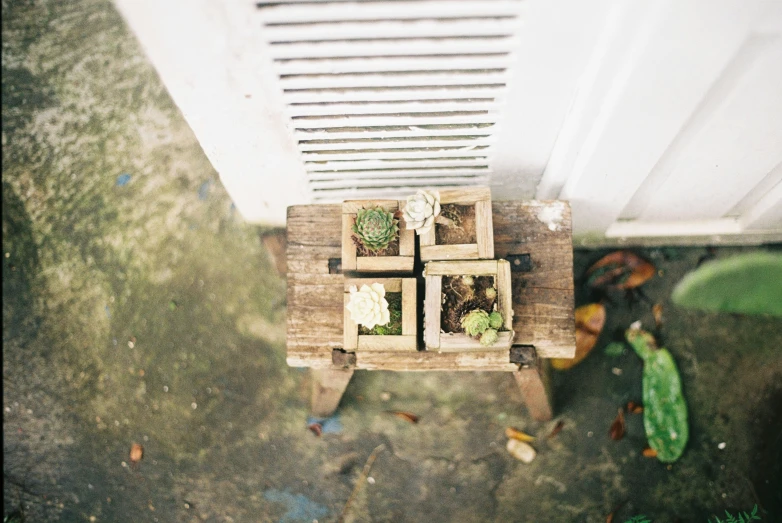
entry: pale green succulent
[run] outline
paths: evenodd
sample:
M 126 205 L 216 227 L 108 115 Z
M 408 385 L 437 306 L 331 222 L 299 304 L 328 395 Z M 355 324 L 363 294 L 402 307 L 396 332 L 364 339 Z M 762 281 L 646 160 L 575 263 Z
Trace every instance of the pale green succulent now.
M 399 230 L 398 225 L 398 220 L 394 219 L 393 213 L 378 207 L 379 208 L 363 209 L 358 210 L 355 223 L 353 226 L 353 231 L 364 246 L 371 251 L 377 251 L 385 249 L 397 236 Z
M 497 341 L 498 337 L 498 332 L 494 328 L 490 328 L 485 330 L 481 336 L 480 341 L 481 345 L 487 346 L 491 345 Z
M 486 288 L 485 293 L 486 297 L 491 300 L 495 299 L 497 295 L 497 291 L 492 287 L 488 287 L 490 288 Z
M 461 325 L 465 332 L 470 336 L 478 336 L 488 329 L 490 324 L 489 314 L 480 309 L 475 309 L 464 315 L 461 319 Z
M 501 328 L 503 324 L 503 319 L 500 313 L 494 310 L 489 316 L 489 327 L 492 329 L 497 330 Z

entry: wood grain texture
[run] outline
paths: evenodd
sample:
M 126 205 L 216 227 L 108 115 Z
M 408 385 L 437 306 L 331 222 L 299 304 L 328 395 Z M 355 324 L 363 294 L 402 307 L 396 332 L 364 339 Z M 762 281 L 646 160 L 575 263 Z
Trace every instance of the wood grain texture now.
M 402 292 L 402 278 L 350 278 L 344 280 L 343 288 L 345 293 L 349 292 L 351 286 L 356 286 L 358 290 L 364 285 L 370 286 L 374 283 L 379 283 L 383 285 L 386 292 Z
M 476 187 L 459 187 L 439 189 L 440 199 L 440 204 L 469 204 L 484 200 L 491 200 L 491 192 L 489 187 L 480 186 Z
M 425 275 L 485 275 L 489 275 L 496 276 L 498 269 L 498 260 L 466 260 L 464 261 L 433 261 L 426 264 L 424 271 Z
M 498 350 L 508 352 L 513 342 L 513 332 L 499 332 L 497 341 L 489 346 L 482 345 L 479 340 L 462 333 L 440 333 L 440 352 L 471 351 L 496 351 Z
M 402 280 L 402 335 L 416 337 L 418 329 L 417 320 L 417 283 L 415 278 L 406 278 Z
M 427 350 L 438 350 L 440 346 L 440 332 L 441 302 L 442 276 L 438 275 L 426 275 L 425 277 L 424 332 L 425 345 Z
M 358 343 L 357 354 L 368 351 L 398 351 L 417 352 L 417 340 L 415 335 L 409 336 L 402 335 L 398 336 L 382 335 L 358 335 Z
M 420 254 L 422 261 L 439 260 L 454 260 L 473 259 L 478 258 L 479 252 L 478 244 L 455 244 L 451 245 L 442 245 L 420 246 Z
M 344 334 L 343 336 L 344 342 L 343 350 L 350 351 L 356 350 L 358 346 L 358 325 L 351 319 L 350 312 L 345 308 L 343 311 L 343 324 Z M 347 306 L 350 300 L 350 293 L 344 293 L 344 305 Z
M 495 283 L 498 290 L 497 297 L 497 310 L 502 315 L 504 327 L 509 329 L 513 328 L 513 308 L 512 285 L 510 265 L 506 260 L 501 260 L 497 262 L 497 274 Z
M 422 248 L 428 246 L 436 246 L 436 237 L 435 226 L 433 226 L 428 231 L 424 233 L 419 235 L 419 246 Z
M 553 419 L 553 414 L 548 363 L 539 359 L 535 365 L 528 368 L 522 368 L 514 371 L 513 374 L 522 394 L 523 400 L 532 418 L 539 421 L 547 421 Z
M 404 228 L 403 218 L 399 223 L 400 231 L 400 256 L 405 257 L 410 256 L 412 259 L 415 255 L 415 231 L 412 229 L 409 230 Z
M 357 257 L 355 266 L 353 270 L 360 272 L 412 272 L 414 267 L 414 256 L 376 256 L 372 257 Z M 343 270 L 352 270 L 346 268 L 343 261 Z
M 313 417 L 323 418 L 331 416 L 337 408 L 344 392 L 354 372 L 352 368 L 343 368 L 337 369 L 321 368 L 319 369 L 313 369 L 311 373 L 312 380 L 311 399 Z
M 352 238 L 353 234 L 352 229 L 355 217 L 355 215 L 349 214 L 342 214 L 342 242 L 341 249 L 342 267 L 344 271 L 351 271 L 357 269 L 357 250 Z
M 475 216 L 478 254 L 478 258 L 485 259 L 494 259 L 494 253 L 493 229 L 492 210 L 491 200 L 483 200 L 476 202 L 475 207 L 476 212 Z
M 570 209 L 566 202 L 520 201 L 492 202 L 495 251 L 495 257 L 503 257 L 509 254 L 530 254 L 532 270 L 526 273 L 511 273 L 515 334 L 514 343 L 534 345 L 540 358 L 573 357 L 575 350 L 573 263 Z M 343 348 L 343 304 L 338 295 L 344 291 L 344 277 L 340 274 L 329 274 L 328 261 L 341 255 L 341 205 L 294 206 L 288 209 L 288 242 L 287 251 L 288 273 L 288 365 L 329 369 L 332 365 L 332 348 Z M 358 355 L 357 368 L 395 370 L 492 370 L 513 371 L 517 366 L 509 363 L 507 355 L 499 351 L 454 353 L 420 351 L 414 352 L 366 352 Z M 562 213 L 559 221 L 543 220 L 538 216 L 551 216 L 551 206 Z

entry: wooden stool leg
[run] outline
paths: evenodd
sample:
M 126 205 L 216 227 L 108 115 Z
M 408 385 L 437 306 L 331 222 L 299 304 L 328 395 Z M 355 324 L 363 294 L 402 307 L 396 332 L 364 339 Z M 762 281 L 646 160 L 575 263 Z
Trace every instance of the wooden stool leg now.
M 354 372 L 353 368 L 335 369 L 330 369 L 311 369 L 312 383 L 312 412 L 313 416 L 320 418 L 328 417 L 336 411 L 342 396 Z
M 542 421 L 552 420 L 553 416 L 550 387 L 549 384 L 548 365 L 546 361 L 538 359 L 536 364 L 528 367 L 521 368 L 513 373 L 522 394 L 523 400 L 530 414 L 535 420 Z

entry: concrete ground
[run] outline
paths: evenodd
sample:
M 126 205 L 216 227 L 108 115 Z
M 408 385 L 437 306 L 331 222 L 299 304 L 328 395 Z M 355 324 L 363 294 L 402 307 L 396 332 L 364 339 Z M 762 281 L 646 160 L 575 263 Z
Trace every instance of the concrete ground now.
M 782 519 L 782 352 L 782 321 L 774 319 L 677 310 L 668 300 L 673 285 L 707 252 L 705 248 L 640 250 L 660 271 L 644 288 L 651 301 L 663 303 L 665 314 L 661 337 L 679 364 L 690 409 L 691 439 L 684 456 L 670 467 L 640 455 L 645 444 L 641 416 L 629 416 L 626 438 L 612 442 L 607 432 L 619 406 L 641 397 L 641 362 L 633 353 L 608 357 L 602 348 L 633 321 L 653 322 L 649 304 L 615 297 L 595 353 L 573 370 L 555 374 L 556 419 L 544 424 L 527 417 L 510 374 L 357 372 L 337 413 L 318 438 L 307 429 L 310 381 L 307 372 L 285 364 L 285 284 L 261 238 L 265 232 L 242 221 L 194 137 L 115 9 L 105 0 L 2 2 L 3 391 L 4 513 L 8 521 L 338 521 L 474 522 L 541 521 L 603 522 L 616 509 L 615 523 L 643 513 L 654 521 L 705 521 L 710 515 L 760 506 L 765 522 Z M 538 436 L 536 461 L 525 465 L 506 453 L 504 430 L 510 425 Z M 576 251 L 575 277 L 605 252 Z M 403 409 L 421 416 L 415 425 L 386 412 Z M 144 458 L 136 465 L 129 460 L 132 443 L 144 445 Z M 381 445 L 366 477 L 361 475 L 369 456 Z M 559 420 L 564 426 L 557 436 L 545 439 Z M 717 258 L 743 249 L 719 248 Z

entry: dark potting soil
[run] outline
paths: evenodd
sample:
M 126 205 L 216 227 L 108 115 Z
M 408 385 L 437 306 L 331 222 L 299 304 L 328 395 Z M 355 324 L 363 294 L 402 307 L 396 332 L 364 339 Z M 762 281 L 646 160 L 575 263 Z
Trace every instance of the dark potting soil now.
M 385 298 L 388 302 L 389 306 L 390 320 L 388 324 L 384 325 L 378 325 L 370 329 L 359 325 L 359 335 L 402 335 L 402 296 L 401 292 L 387 292 Z
M 453 225 L 435 224 L 435 229 L 436 245 L 442 245 L 471 244 L 477 243 L 477 238 L 475 216 L 475 205 L 445 204 L 441 206 L 441 216 L 449 219 L 453 221 Z
M 357 250 L 357 256 L 362 257 L 394 256 L 398 256 L 400 252 L 399 245 L 399 240 L 398 236 L 384 249 L 376 251 L 371 251 L 364 246 L 357 236 L 353 235 L 352 238 Z
M 441 318 L 441 330 L 447 333 L 454 333 L 463 332 L 460 321 L 464 314 L 475 309 L 481 309 L 489 313 L 493 312 L 496 299 L 495 277 L 491 276 L 443 276 L 442 285 L 443 300 Z M 494 289 L 494 297 L 487 296 L 486 289 Z M 472 279 L 472 285 L 469 284 Z

